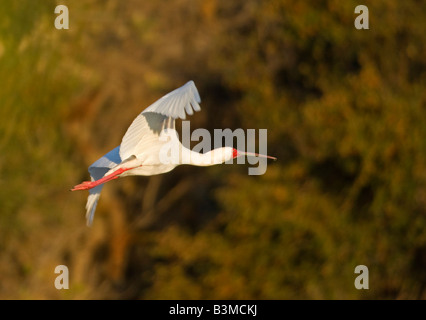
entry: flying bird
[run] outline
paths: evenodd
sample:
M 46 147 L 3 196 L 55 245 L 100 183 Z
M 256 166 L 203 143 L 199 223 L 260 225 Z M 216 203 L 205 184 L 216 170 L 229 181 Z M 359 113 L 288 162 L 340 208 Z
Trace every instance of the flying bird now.
M 91 225 L 103 185 L 107 182 L 122 177 L 136 175 L 148 176 L 165 173 L 174 169 L 177 165 L 184 164 L 203 166 L 219 164 L 241 156 L 253 156 L 269 158 L 276 160 L 276 158 L 265 155 L 241 151 L 230 147 L 218 148 L 203 154 L 192 151 L 181 144 L 175 129 L 175 120 L 179 118 L 184 120 L 187 116 L 201 110 L 200 105 L 201 100 L 197 88 L 192 80 L 181 87 L 167 94 L 152 104 L 139 114 L 130 126 L 122 139 L 121 144 L 93 163 L 88 169 L 92 181 L 85 181 L 73 187 L 70 191 L 83 190 L 90 190 L 86 206 L 86 215 L 87 225 Z M 179 158 L 175 161 L 165 161 L 161 157 L 166 143 L 179 149 Z

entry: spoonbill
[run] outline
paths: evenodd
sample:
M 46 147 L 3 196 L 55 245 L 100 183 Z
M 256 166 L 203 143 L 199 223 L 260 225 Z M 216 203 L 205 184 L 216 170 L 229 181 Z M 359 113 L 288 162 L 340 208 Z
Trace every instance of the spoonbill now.
M 246 152 L 229 147 L 218 148 L 203 154 L 192 151 L 181 144 L 175 129 L 175 122 L 176 118 L 185 119 L 186 114 L 191 115 L 196 111 L 201 111 L 199 104 L 201 100 L 197 88 L 192 80 L 181 87 L 167 94 L 152 104 L 139 114 L 127 130 L 119 146 L 110 151 L 92 164 L 88 169 L 92 181 L 85 181 L 73 187 L 70 191 L 83 190 L 90 190 L 86 206 L 86 215 L 87 225 L 91 225 L 103 185 L 107 182 L 122 177 L 136 175 L 148 176 L 165 173 L 174 169 L 177 165 L 184 164 L 203 166 L 216 165 L 241 156 L 254 156 L 268 158 L 276 160 L 276 158 L 270 156 Z M 180 161 L 166 163 L 160 159 L 160 152 L 164 144 L 172 142 L 180 149 Z M 167 131 L 168 140 L 160 138 Z

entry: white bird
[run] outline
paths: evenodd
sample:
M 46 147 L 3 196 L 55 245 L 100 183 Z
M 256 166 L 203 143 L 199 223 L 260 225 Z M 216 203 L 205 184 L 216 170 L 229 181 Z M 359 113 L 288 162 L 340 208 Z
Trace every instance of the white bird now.
M 74 187 L 71 191 L 82 190 L 89 190 L 89 195 L 86 206 L 86 213 L 87 225 L 92 225 L 95 211 L 104 183 L 120 177 L 135 175 L 149 176 L 169 172 L 178 165 L 185 164 L 204 166 L 220 164 L 237 157 L 246 155 L 270 158 L 276 160 L 276 158 L 265 155 L 245 152 L 229 147 L 218 148 L 203 154 L 191 151 L 180 143 L 175 127 L 175 119 L 180 118 L 185 120 L 186 114 L 192 115 L 194 111 L 200 111 L 200 96 L 193 81 L 190 81 L 181 87 L 167 94 L 148 107 L 138 115 L 129 128 L 122 139 L 121 145 L 110 151 L 91 165 L 88 170 L 92 181 L 86 181 Z M 171 144 L 179 149 L 179 160 L 166 162 L 161 160 L 161 151 L 165 144 Z M 164 135 L 170 138 L 164 140 Z

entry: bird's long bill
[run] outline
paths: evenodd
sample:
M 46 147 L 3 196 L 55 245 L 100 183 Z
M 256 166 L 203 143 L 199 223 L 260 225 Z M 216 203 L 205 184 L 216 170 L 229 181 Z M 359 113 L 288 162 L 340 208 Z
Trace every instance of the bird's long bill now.
M 238 151 L 239 154 L 248 156 L 252 156 L 265 158 L 272 159 L 276 161 L 277 159 L 278 158 L 266 155 L 258 154 L 259 153 L 244 152 Z

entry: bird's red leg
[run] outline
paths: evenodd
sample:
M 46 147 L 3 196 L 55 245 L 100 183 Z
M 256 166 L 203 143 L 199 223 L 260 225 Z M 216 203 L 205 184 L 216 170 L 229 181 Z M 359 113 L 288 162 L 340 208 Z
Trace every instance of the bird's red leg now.
M 75 186 L 70 191 L 85 190 L 91 189 L 99 185 L 118 178 L 119 175 L 126 171 L 136 168 L 137 167 L 133 167 L 131 168 L 120 168 L 115 171 L 112 173 L 98 180 L 94 181 L 85 181 Z

